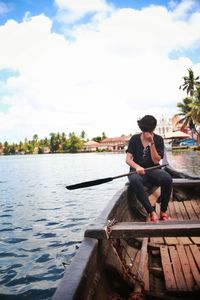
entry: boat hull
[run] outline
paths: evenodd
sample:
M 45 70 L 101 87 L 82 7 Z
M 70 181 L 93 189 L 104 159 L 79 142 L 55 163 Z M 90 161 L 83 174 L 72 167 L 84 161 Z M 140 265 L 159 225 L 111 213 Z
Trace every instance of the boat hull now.
M 189 231 L 189 226 L 173 230 L 171 236 L 164 231 L 165 235 L 161 233 L 155 235 L 153 228 L 146 233 L 138 235 L 139 229 L 131 230 L 126 236 L 123 231 L 116 236 L 110 236 L 116 231 L 113 229 L 123 222 L 134 225 L 141 223 L 141 228 L 146 216 L 146 212 L 130 189 L 129 184 L 119 190 L 102 213 L 86 230 L 84 239 L 71 264 L 67 270 L 56 291 L 52 300 L 62 300 L 66 299 L 85 300 L 96 299 L 94 300 L 113 299 L 134 299 L 135 295 L 140 295 L 141 299 L 197 299 L 200 295 L 200 254 L 199 250 L 200 242 L 199 216 L 200 206 L 199 202 L 200 194 L 200 180 L 197 178 L 183 178 L 182 174 L 170 171 L 174 176 L 173 182 L 174 188 L 170 206 L 170 211 L 173 221 L 183 224 L 188 222 L 193 231 Z M 159 211 L 159 204 L 155 201 L 159 199 L 159 188 L 151 186 L 146 188 L 151 201 L 155 206 Z M 184 263 L 187 265 L 190 275 L 184 274 Z M 94 233 L 94 227 L 99 229 L 101 236 Z M 117 224 L 110 227 L 110 220 L 114 220 Z M 168 264 L 173 265 L 173 269 L 167 270 Z M 194 231 L 194 222 L 196 225 L 196 231 Z M 193 257 L 195 252 L 198 258 Z

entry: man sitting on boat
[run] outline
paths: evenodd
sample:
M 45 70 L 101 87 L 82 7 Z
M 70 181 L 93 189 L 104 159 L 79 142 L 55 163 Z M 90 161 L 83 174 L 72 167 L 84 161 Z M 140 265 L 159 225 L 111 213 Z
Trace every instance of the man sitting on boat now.
M 138 134 L 133 135 L 130 140 L 129 143 L 126 156 L 126 162 L 130 167 L 130 172 L 135 171 L 137 172 L 129 176 L 130 185 L 139 201 L 140 201 L 146 210 L 148 214 L 148 220 L 155 222 L 159 221 L 159 218 L 151 204 L 145 191 L 144 185 L 148 182 L 161 188 L 161 194 L 160 198 L 161 202 L 160 216 L 160 220 L 169 220 L 169 217 L 166 212 L 172 189 L 172 179 L 170 175 L 165 171 L 161 169 L 156 169 L 149 171 L 145 173 L 145 169 L 159 164 L 164 155 L 164 142 L 162 137 L 152 132 L 156 129 L 157 121 L 152 115 L 146 115 L 141 119 L 137 121 L 139 127 L 142 132 Z

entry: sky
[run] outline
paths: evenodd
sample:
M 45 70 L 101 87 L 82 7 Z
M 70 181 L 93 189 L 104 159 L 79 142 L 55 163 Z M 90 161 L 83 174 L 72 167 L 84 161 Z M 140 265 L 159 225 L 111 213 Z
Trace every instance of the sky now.
M 104 131 L 108 137 L 115 137 L 132 133 L 138 130 L 137 120 L 147 114 L 152 114 L 159 120 L 163 114 L 168 119 L 178 112 L 177 104 L 187 95 L 178 88 L 183 82 L 183 76 L 187 75 L 187 69 L 192 68 L 196 76 L 200 75 L 200 0 L 194 0 L 115 0 L 4 0 L 0 1 L 0 141 L 17 142 L 22 141 L 26 138 L 31 139 L 35 133 L 41 138 L 49 137 L 50 132 L 70 133 L 75 132 L 78 136 L 84 130 L 88 139 L 101 135 Z

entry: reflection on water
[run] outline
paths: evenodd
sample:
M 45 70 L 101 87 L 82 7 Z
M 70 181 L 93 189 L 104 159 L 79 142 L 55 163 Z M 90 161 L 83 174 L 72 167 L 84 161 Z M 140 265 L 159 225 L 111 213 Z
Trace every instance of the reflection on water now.
M 196 151 L 172 151 L 174 152 L 168 151 L 167 154 L 169 161 L 170 162 L 171 162 L 174 168 L 179 171 L 186 173 L 190 175 L 200 176 L 200 152 Z
M 125 163 L 125 154 L 95 154 L 38 155 L 32 156 L 0 156 L 1 171 L 0 180 L 0 220 L 1 224 L 0 231 L 0 299 L 20 300 L 27 299 L 31 300 L 50 299 L 64 272 L 64 265 L 68 265 L 73 257 L 83 237 L 83 233 L 88 223 L 98 216 L 111 198 L 126 182 L 128 178 L 121 178 L 105 184 L 72 191 L 66 190 L 64 186 L 84 181 L 119 175 L 128 172 L 128 167 Z M 183 171 L 187 171 L 191 174 L 200 176 L 200 154 L 196 152 L 186 153 L 168 153 L 169 159 L 175 168 Z

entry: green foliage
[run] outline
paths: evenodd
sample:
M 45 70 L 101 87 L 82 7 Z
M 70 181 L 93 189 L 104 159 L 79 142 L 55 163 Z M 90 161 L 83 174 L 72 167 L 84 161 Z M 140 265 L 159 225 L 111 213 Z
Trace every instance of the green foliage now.
M 93 141 L 100 142 L 108 137 L 106 136 L 105 131 L 104 133 L 103 131 L 102 136 L 97 136 L 92 138 Z
M 187 76 L 183 77 L 184 81 L 184 83 L 178 88 L 181 89 L 186 90 L 187 95 L 190 95 L 190 97 L 187 97 L 182 100 L 182 102 L 177 103 L 177 107 L 179 108 L 179 113 L 176 114 L 182 117 L 181 118 L 179 122 L 180 123 L 184 123 L 182 127 L 189 126 L 190 129 L 198 134 L 198 144 L 200 141 L 200 128 L 199 130 L 200 122 L 200 85 L 199 76 L 195 77 L 193 72 L 191 68 L 189 69 L 188 70 L 189 76 Z
M 199 76 L 195 77 L 194 74 L 193 70 L 190 68 L 186 71 L 188 71 L 188 76 L 184 76 L 183 78 L 184 82 L 183 84 L 179 86 L 179 89 L 183 89 L 184 92 L 186 90 L 187 95 L 190 95 L 190 97 L 193 97 L 195 92 L 196 87 L 200 85 Z
M 96 136 L 98 137 L 93 137 L 92 140 L 96 142 L 101 142 L 102 138 L 101 136 Z
M 39 139 L 39 136 L 36 134 L 33 135 L 32 140 L 24 139 L 24 141 L 20 141 L 19 144 L 10 144 L 6 141 L 4 144 L 0 143 L 0 148 L 4 155 L 17 154 L 37 154 L 35 153 L 42 154 L 48 152 L 54 153 L 73 152 L 73 153 L 81 151 L 83 147 L 85 140 L 86 134 L 83 130 L 79 136 L 72 132 L 69 133 L 68 137 L 64 132 L 60 133 L 53 133 L 55 132 L 50 133 L 49 138 L 45 137 L 44 139 Z M 97 136 L 92 140 L 99 142 L 106 137 L 105 133 L 102 133 L 102 136 Z
M 74 134 L 76 133 L 72 133 L 69 138 L 66 142 L 65 147 L 66 147 L 65 149 L 70 152 L 75 152 L 73 153 L 77 152 L 82 149 L 83 145 L 83 141 L 78 137 Z

